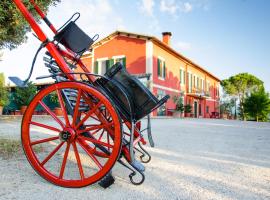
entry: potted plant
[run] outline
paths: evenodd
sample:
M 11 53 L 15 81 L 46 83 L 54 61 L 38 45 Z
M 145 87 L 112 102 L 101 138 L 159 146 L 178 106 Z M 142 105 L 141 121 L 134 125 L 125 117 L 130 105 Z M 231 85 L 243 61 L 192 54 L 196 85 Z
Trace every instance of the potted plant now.
M 63 112 L 61 108 L 60 107 L 57 93 L 55 92 L 54 92 L 50 94 L 50 101 L 55 105 L 54 109 L 54 113 L 58 116 L 62 116 L 63 114 Z
M 5 78 L 3 73 L 0 73 L 0 115 L 2 115 L 3 111 L 3 107 L 8 104 L 9 100 L 8 96 L 8 92 L 6 88 L 5 87 Z
M 184 107 L 185 116 L 188 117 L 190 117 L 191 116 L 192 108 L 190 104 L 186 104 Z
M 182 117 L 183 115 L 184 110 L 183 99 L 181 95 L 179 96 L 175 96 L 174 95 L 173 100 L 176 105 L 174 113 L 173 111 L 173 116 L 176 117 Z
M 27 85 L 27 87 L 16 87 L 15 90 L 15 101 L 19 108 L 20 108 L 21 114 L 25 114 L 24 113 L 28 105 L 29 104 L 36 93 L 37 91 L 37 87 L 31 82 L 30 81 Z

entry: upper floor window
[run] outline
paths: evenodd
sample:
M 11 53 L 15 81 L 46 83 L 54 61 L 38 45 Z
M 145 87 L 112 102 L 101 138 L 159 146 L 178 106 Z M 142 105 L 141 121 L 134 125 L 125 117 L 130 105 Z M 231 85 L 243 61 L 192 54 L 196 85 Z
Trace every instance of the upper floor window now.
M 184 70 L 182 69 L 180 69 L 180 84 L 186 84 L 186 74 Z
M 219 97 L 219 86 L 217 84 L 216 89 L 216 97 Z
M 188 73 L 188 92 L 191 93 L 192 91 L 192 74 L 190 73 Z
M 204 91 L 204 81 L 201 77 L 201 90 Z
M 209 92 L 210 92 L 210 83 L 211 82 L 207 81 L 206 86 L 206 91 Z
M 158 58 L 157 62 L 158 60 L 158 77 L 162 79 L 165 79 L 166 75 L 166 67 L 165 60 L 160 58 Z

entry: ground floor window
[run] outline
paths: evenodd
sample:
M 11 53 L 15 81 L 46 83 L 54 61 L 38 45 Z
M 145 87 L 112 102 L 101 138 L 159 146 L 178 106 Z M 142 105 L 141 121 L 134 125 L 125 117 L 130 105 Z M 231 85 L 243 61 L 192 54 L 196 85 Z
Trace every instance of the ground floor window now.
M 107 59 L 99 59 L 101 60 L 97 60 L 95 63 L 94 68 L 94 72 L 95 74 L 104 75 L 107 71 L 113 64 L 113 60 Z
M 124 56 L 115 56 L 113 57 L 114 63 L 114 64 L 118 62 L 120 62 L 126 69 L 126 57 Z
M 165 116 L 166 114 L 166 103 L 164 104 L 157 109 L 157 115 L 160 116 Z M 167 93 L 163 90 L 158 89 L 157 92 L 157 97 L 158 99 L 162 99 L 166 94 Z
M 103 75 L 107 72 L 107 70 L 111 67 L 116 63 L 119 62 L 126 68 L 126 57 L 124 56 L 115 56 L 110 59 L 108 58 L 101 58 L 96 60 L 98 61 L 95 61 L 94 66 L 93 72 L 96 74 Z
M 206 113 L 209 113 L 209 106 L 206 106 Z

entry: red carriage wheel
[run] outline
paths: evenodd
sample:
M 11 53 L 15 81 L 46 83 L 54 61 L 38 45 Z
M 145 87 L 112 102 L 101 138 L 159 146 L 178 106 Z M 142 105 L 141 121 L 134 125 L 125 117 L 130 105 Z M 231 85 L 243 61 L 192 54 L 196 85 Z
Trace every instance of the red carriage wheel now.
M 121 151 L 122 139 L 122 126 L 117 111 L 111 103 L 110 99 L 94 88 L 88 85 L 77 82 L 60 82 L 52 85 L 42 90 L 33 98 L 26 111 L 22 123 L 22 133 L 21 133 L 23 149 L 29 162 L 37 173 L 50 182 L 63 187 L 82 187 L 96 182 L 103 178 L 112 168 L 117 160 Z M 53 111 L 51 99 L 58 99 L 53 101 L 55 105 L 61 107 L 62 112 L 62 116 L 57 116 Z M 42 119 L 34 116 L 36 109 L 48 114 L 48 118 Z

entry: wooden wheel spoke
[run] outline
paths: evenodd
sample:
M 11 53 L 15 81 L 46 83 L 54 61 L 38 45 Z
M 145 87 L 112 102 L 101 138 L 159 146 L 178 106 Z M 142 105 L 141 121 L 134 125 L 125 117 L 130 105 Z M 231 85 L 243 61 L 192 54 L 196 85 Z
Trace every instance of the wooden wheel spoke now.
M 94 155 L 95 154 L 93 154 L 88 150 L 80 139 L 80 138 L 77 140 L 79 144 L 89 156 L 99 168 L 100 169 L 104 168 L 103 167 L 102 165 L 97 159 Z
M 107 135 L 107 142 L 110 146 L 110 140 L 108 132 Z M 108 145 L 108 149 L 110 152 L 110 147 Z
M 102 137 L 104 133 L 104 130 L 102 130 L 102 132 L 99 137 L 98 140 L 99 142 Z M 97 146 L 95 144 L 94 150 L 96 150 Z
M 60 172 L 59 177 L 61 180 L 63 177 L 64 173 L 67 160 L 67 159 L 69 152 L 70 147 L 70 143 L 67 143 L 67 145 L 63 159 Z
M 91 131 L 91 135 L 95 135 L 97 133 L 102 129 L 100 128 L 96 130 L 92 132 Z M 83 130 L 78 131 L 78 134 L 87 133 L 85 132 L 90 133 L 85 129 Z
M 47 157 L 41 162 L 41 165 L 44 166 L 55 154 L 62 146 L 64 143 L 65 142 L 61 142 Z
M 113 145 L 103 142 L 102 141 L 91 138 L 86 137 L 82 136 L 80 137 L 83 138 L 83 139 L 93 143 L 96 144 L 102 145 L 103 146 L 112 148 L 113 146 Z
M 76 142 L 73 142 L 72 144 L 75 155 L 77 162 L 78 167 L 81 179 L 84 179 L 84 175 L 83 168 L 81 162 L 80 156 L 78 152 L 77 145 L 76 147 Z
M 99 103 L 97 104 L 89 111 L 87 113 L 84 117 L 79 123 L 79 124 L 76 125 L 76 129 L 77 129 L 91 116 L 101 104 L 101 102 L 97 102 Z
M 70 126 L 70 124 L 66 110 L 65 105 L 64 107 L 64 103 L 61 92 L 58 88 L 57 93 L 58 97 L 61 108 L 64 116 L 65 120 L 67 126 Z
M 58 122 L 58 123 L 63 129 L 65 126 L 61 120 L 56 116 L 44 102 L 40 100 L 39 103 L 48 113 L 49 114 L 53 117 L 56 122 Z
M 100 120 L 96 117 L 92 116 L 89 117 L 95 120 L 99 121 Z
M 22 145 L 29 162 L 38 173 L 41 176 L 54 184 L 65 187 L 82 187 L 97 182 L 110 172 L 119 157 L 122 146 L 122 121 L 111 99 L 94 87 L 81 82 L 71 81 L 62 81 L 64 82 L 55 83 L 46 87 L 37 93 L 29 104 L 25 115 L 22 121 L 21 131 Z M 58 105 L 62 111 L 61 116 L 57 116 L 52 108 L 46 101 L 53 92 L 58 101 Z M 49 122 L 48 120 L 42 121 L 36 120 L 34 116 L 36 111 L 42 109 L 52 120 Z M 35 150 L 37 146 L 41 146 L 45 150 L 41 152 Z M 72 105 L 70 109 L 67 100 L 70 100 Z M 71 93 L 71 100 L 69 98 Z
M 98 129 L 98 130 L 103 129 L 107 127 L 112 125 L 114 123 L 110 123 L 105 125 L 104 124 L 94 125 L 88 128 L 82 130 L 78 130 L 78 132 L 79 134 L 85 132 L 87 132 Z
M 54 136 L 56 137 L 52 137 L 48 138 L 35 141 L 30 143 L 31 146 L 38 144 L 39 144 L 51 141 L 59 139 L 59 136 Z
M 54 127 L 40 123 L 32 121 L 31 120 L 30 124 L 41 127 L 47 129 L 57 132 L 61 132 L 62 131 Z
M 77 119 L 79 115 L 79 109 L 81 97 L 81 94 L 82 92 L 80 88 L 77 94 L 76 103 L 76 104 L 74 108 L 73 117 L 72 127 L 73 126 L 75 126 Z

